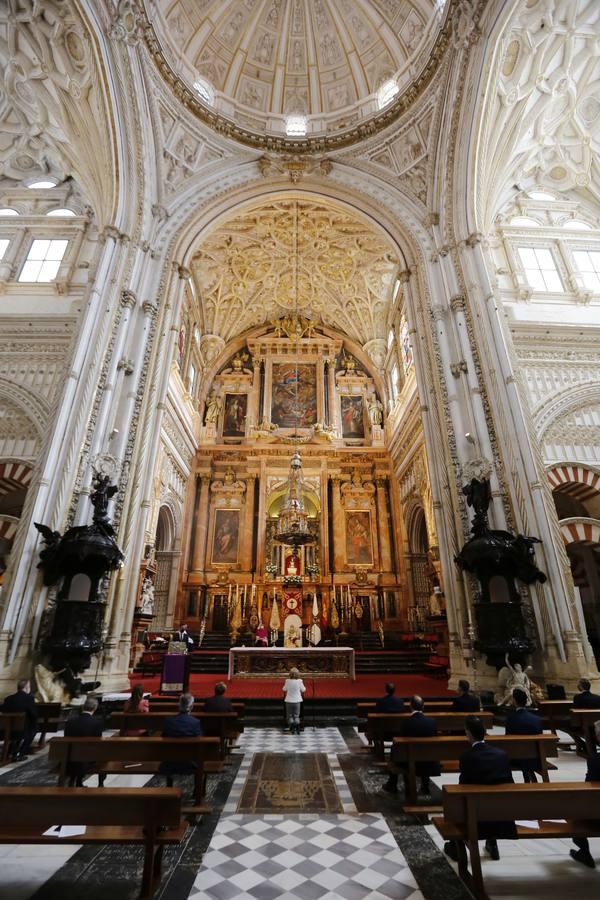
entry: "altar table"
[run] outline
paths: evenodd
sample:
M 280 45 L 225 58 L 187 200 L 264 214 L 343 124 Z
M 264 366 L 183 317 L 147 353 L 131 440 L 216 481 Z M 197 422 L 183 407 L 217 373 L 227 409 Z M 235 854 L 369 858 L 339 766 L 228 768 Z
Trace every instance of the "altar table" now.
M 286 677 L 292 667 L 298 668 L 300 675 L 312 678 L 346 678 L 355 680 L 355 658 L 354 649 L 350 647 L 320 648 L 311 647 L 301 648 L 285 648 L 271 647 L 267 648 L 235 647 L 230 649 L 228 679 L 235 677 Z

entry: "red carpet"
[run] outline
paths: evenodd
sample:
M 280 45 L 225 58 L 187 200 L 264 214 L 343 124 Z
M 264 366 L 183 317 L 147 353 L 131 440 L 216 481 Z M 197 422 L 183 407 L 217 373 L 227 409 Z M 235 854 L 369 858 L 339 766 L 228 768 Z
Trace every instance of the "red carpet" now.
M 423 696 L 454 696 L 453 692 L 448 691 L 445 679 L 432 678 L 424 675 L 394 675 L 359 675 L 354 682 L 348 679 L 305 679 L 307 690 L 307 699 L 313 698 L 313 685 L 316 698 L 358 698 L 365 699 L 383 696 L 385 682 L 391 680 L 396 683 L 396 693 L 401 696 L 416 694 Z M 282 698 L 283 679 L 247 678 L 237 678 L 227 683 L 226 677 L 217 674 L 203 675 L 191 675 L 190 684 L 190 691 L 199 698 L 213 693 L 214 684 L 220 680 L 225 680 L 228 686 L 227 693 L 230 699 L 259 698 Z M 141 683 L 147 691 L 159 691 L 159 675 L 141 677 L 137 675 L 130 678 L 131 684 Z

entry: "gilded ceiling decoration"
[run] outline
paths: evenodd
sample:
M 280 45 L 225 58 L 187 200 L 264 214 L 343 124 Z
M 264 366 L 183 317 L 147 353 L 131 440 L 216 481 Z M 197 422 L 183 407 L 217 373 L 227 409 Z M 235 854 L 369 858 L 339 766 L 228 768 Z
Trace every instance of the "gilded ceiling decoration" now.
M 523 4 L 504 38 L 500 57 L 495 94 L 486 111 L 480 143 L 479 165 L 480 201 L 487 228 L 495 214 L 514 193 L 514 185 L 529 189 L 532 185 L 545 185 L 557 191 L 589 190 L 597 200 L 600 196 L 600 167 L 598 161 L 600 149 L 600 57 L 597 52 L 600 29 L 600 3 L 596 0 L 539 0 L 534 4 Z
M 286 199 L 263 204 L 230 220 L 211 233 L 202 243 L 192 260 L 191 269 L 200 301 L 204 332 L 218 336 L 226 341 L 250 328 L 283 316 L 296 308 L 305 316 L 341 331 L 362 344 L 387 335 L 386 321 L 399 262 L 393 249 L 378 232 L 370 229 L 363 221 L 334 205 L 301 200 Z
M 252 136 L 272 136 L 274 149 L 286 141 L 286 117 L 300 114 L 308 119 L 307 140 L 359 128 L 380 113 L 377 92 L 390 78 L 398 83 L 399 95 L 385 110 L 387 123 L 390 111 L 411 102 L 436 69 L 447 46 L 452 28 L 449 14 L 459 8 L 458 0 L 144 0 L 147 20 L 144 31 L 147 43 L 164 74 L 183 99 L 211 124 L 233 123 L 232 137 L 259 144 Z M 199 96 L 194 87 L 199 78 L 212 96 Z

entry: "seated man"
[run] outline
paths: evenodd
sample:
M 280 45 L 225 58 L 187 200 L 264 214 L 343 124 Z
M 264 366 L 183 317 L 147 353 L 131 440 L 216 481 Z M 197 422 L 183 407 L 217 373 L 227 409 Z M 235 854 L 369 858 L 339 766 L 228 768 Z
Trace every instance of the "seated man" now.
M 480 698 L 475 694 L 470 692 L 470 684 L 467 680 L 461 679 L 458 683 L 459 695 L 452 700 L 452 708 L 454 712 L 474 713 L 479 712 L 481 708 Z
M 98 705 L 98 701 L 94 698 L 87 696 L 80 713 L 67 720 L 64 730 L 65 737 L 101 737 L 103 733 L 103 724 L 101 718 L 95 716 Z M 83 787 L 83 779 L 95 763 L 74 762 L 68 764 L 67 773 L 69 777 L 69 786 Z M 106 775 L 99 772 L 98 777 L 99 788 L 103 786 Z
M 580 862 L 590 868 L 595 868 L 595 862 L 590 852 L 589 842 L 588 838 L 574 838 L 573 841 L 578 848 L 577 850 L 570 849 L 570 854 L 573 859 Z M 600 754 L 597 753 L 587 760 L 587 770 L 585 780 L 587 782 L 600 782 Z M 594 723 L 596 739 L 600 746 L 600 719 Z M 600 827 L 600 821 L 595 823 L 596 827 Z
M 583 709 L 600 709 L 600 695 L 591 692 L 591 682 L 585 678 L 581 678 L 578 684 L 579 693 L 574 696 L 573 701 L 573 707 Z
M 194 696 L 188 693 L 183 693 L 179 699 L 179 711 L 178 715 L 166 718 L 163 727 L 162 736 L 173 738 L 202 736 L 203 732 L 199 720 L 191 715 L 194 703 Z M 194 763 L 178 763 L 162 762 L 159 767 L 159 773 L 166 775 L 167 787 L 173 787 L 173 774 L 191 774 L 196 767 Z
M 505 751 L 487 744 L 485 740 L 485 727 L 479 717 L 468 715 L 465 721 L 465 732 L 472 746 L 460 758 L 460 771 L 459 784 L 491 785 L 509 783 L 514 783 L 508 756 Z M 510 839 L 516 836 L 515 822 L 479 822 L 479 839 L 485 839 L 485 847 L 492 859 L 499 860 L 499 853 L 497 843 L 498 838 Z M 458 855 L 455 842 L 447 842 L 444 846 L 444 850 L 447 855 L 456 860 Z
M 17 683 L 17 692 L 5 698 L 2 708 L 3 713 L 25 713 L 25 725 L 22 734 L 16 736 L 13 759 L 18 760 L 26 759 L 31 751 L 31 744 L 37 732 L 37 710 L 35 701 L 30 692 L 31 688 L 29 679 L 22 679 Z
M 424 715 L 424 700 L 418 696 L 413 696 L 410 703 L 412 711 L 411 715 L 405 722 L 402 733 L 402 737 L 431 737 L 437 735 L 437 726 L 435 720 Z M 392 793 L 397 791 L 398 774 L 403 774 L 406 790 L 406 764 L 397 760 L 397 750 L 394 754 L 394 746 L 392 746 L 390 762 L 390 773 L 387 782 L 383 785 L 383 789 Z M 416 774 L 420 777 L 422 793 L 429 794 L 429 777 L 440 775 L 441 771 L 440 763 L 424 761 L 416 763 Z
M 377 700 L 375 707 L 375 712 L 380 713 L 402 713 L 405 709 L 403 699 L 395 695 L 395 685 L 392 681 L 385 684 L 385 695 Z
M 519 688 L 514 688 L 512 693 L 514 709 L 507 714 L 505 724 L 505 734 L 510 735 L 530 735 L 543 734 L 543 724 L 540 717 L 526 708 L 528 699 L 527 694 Z M 535 771 L 537 760 L 533 758 L 514 760 L 514 764 L 520 766 L 525 783 L 537 783 Z
M 225 683 L 221 681 L 214 686 L 214 695 L 205 699 L 204 704 L 204 710 L 207 712 L 232 712 L 234 711 L 230 700 L 224 696 L 227 689 Z

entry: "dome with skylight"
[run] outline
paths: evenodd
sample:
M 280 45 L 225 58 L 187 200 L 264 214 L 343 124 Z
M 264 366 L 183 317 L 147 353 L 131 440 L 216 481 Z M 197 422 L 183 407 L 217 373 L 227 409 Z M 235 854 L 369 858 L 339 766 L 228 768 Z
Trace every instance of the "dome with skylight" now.
M 214 125 L 216 116 L 233 124 L 236 138 L 265 135 L 287 139 L 305 139 L 348 131 L 383 112 L 390 112 L 425 73 L 435 71 L 436 49 L 451 0 L 232 0 L 226 3 L 221 0 L 144 0 L 149 25 L 145 32 L 151 51 L 170 81 L 177 80 L 188 89 L 188 105 Z

